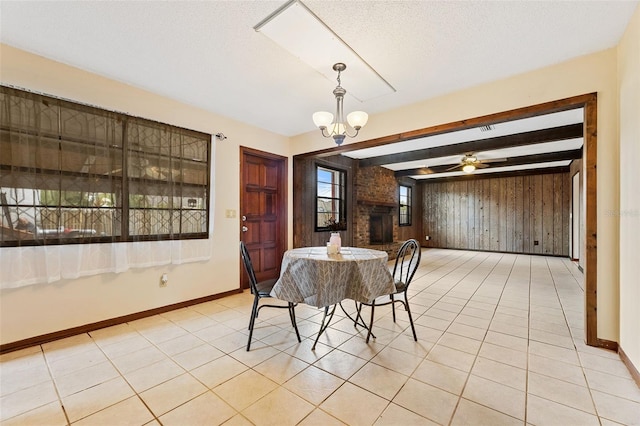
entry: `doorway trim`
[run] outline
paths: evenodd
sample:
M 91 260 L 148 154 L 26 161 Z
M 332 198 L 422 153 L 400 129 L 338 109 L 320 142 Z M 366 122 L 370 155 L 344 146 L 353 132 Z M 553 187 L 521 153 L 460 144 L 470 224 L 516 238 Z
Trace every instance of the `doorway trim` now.
M 482 116 L 400 133 L 369 140 L 301 154 L 298 157 L 321 157 L 433 135 L 490 125 L 512 120 L 526 118 L 549 113 L 584 108 L 583 136 L 584 140 L 582 152 L 583 166 L 583 180 L 585 187 L 585 221 L 583 239 L 586 249 L 584 264 L 585 310 L 585 338 L 587 345 L 617 350 L 619 343 L 597 338 L 597 169 L 597 92 L 562 99 Z

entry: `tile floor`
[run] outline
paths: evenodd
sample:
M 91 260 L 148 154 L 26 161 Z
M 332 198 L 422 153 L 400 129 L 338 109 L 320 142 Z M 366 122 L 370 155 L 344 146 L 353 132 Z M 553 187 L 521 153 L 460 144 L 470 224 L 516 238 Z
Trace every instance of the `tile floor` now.
M 399 311 L 396 325 L 391 321 L 390 308 L 378 308 L 374 331 L 378 338 L 367 345 L 364 332 L 343 316 L 335 319 L 313 353 L 310 349 L 321 318 L 321 310 L 302 305 L 295 308 L 303 343 L 297 343 L 285 310 L 264 309 L 260 315 L 251 352 L 245 350 L 252 295 L 245 293 L 0 356 L 1 425 L 220 425 L 435 425 L 589 425 L 640 424 L 640 391 L 616 353 L 583 345 L 583 294 L 581 276 L 574 264 L 563 258 L 427 249 L 409 292 L 419 341 L 412 341 L 405 311 Z

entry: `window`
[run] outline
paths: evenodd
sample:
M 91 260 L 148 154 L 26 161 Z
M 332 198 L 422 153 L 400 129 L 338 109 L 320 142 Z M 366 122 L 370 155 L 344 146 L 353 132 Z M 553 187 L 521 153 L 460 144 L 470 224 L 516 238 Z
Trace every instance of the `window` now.
M 0 90 L 0 200 L 2 219 L 0 245 L 6 246 L 173 239 L 207 238 L 209 217 L 210 135 L 67 101 L 2 86 Z
M 346 180 L 346 172 L 319 166 L 317 166 L 316 173 L 317 180 L 316 193 L 316 231 L 337 230 L 341 230 L 346 229 L 346 192 L 345 188 Z
M 399 188 L 399 226 L 411 226 L 412 220 L 412 188 L 408 186 L 400 185 Z

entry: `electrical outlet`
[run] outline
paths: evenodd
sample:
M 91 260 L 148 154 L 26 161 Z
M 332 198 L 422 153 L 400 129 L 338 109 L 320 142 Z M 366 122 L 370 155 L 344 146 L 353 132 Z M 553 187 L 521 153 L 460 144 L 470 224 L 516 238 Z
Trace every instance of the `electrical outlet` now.
M 426 236 L 425 239 L 428 241 L 431 239 L 430 236 Z
M 163 273 L 160 280 L 160 287 L 166 287 L 168 283 L 168 275 L 167 273 Z

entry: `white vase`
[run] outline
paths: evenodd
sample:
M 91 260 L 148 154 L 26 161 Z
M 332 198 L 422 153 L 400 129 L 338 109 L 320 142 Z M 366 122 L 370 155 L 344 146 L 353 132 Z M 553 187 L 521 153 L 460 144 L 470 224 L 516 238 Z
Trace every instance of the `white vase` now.
M 337 247 L 337 253 L 340 253 L 341 245 L 341 237 L 339 232 L 333 232 L 332 231 L 331 236 L 329 241 L 331 245 Z

